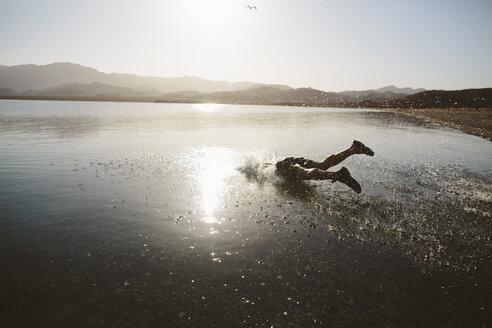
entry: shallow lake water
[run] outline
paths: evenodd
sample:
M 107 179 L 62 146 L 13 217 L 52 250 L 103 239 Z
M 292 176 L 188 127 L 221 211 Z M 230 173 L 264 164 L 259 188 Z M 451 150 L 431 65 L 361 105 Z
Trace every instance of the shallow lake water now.
M 306 108 L 218 105 L 27 101 L 0 101 L 0 307 L 2 326 L 179 327 L 240 327 L 451 326 L 487 326 L 491 324 L 492 290 L 492 143 L 437 124 L 389 112 L 359 109 Z M 261 165 L 292 155 L 318 160 L 349 147 L 355 138 L 373 149 L 376 156 L 353 155 L 333 170 L 346 166 L 363 187 L 358 195 L 343 184 L 326 181 L 287 183 L 276 176 L 272 166 Z

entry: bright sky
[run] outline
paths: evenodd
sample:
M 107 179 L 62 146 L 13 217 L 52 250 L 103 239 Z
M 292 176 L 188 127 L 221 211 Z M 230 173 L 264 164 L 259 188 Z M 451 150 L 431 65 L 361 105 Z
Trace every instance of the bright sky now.
M 287 84 L 294 87 L 311 87 L 327 91 L 358 90 L 377 88 L 390 84 L 431 89 L 452 89 L 492 87 L 492 0 L 207 0 L 0 0 L 0 64 L 9 66 L 28 63 L 43 64 L 68 61 L 95 68 L 104 72 L 132 73 L 145 76 L 173 77 L 186 75 L 218 80 Z M 245 5 L 255 5 L 257 10 L 249 10 Z

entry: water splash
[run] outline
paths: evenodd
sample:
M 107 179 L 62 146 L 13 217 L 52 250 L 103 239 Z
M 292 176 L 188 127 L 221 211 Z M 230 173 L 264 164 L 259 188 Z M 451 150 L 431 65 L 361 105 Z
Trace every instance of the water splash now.
M 266 157 L 260 159 L 254 156 L 250 155 L 245 158 L 244 163 L 236 168 L 237 170 L 245 176 L 248 181 L 256 183 L 261 186 L 265 184 L 276 184 L 280 183 L 280 179 L 275 173 L 275 164 L 277 161 L 274 157 L 266 158 Z

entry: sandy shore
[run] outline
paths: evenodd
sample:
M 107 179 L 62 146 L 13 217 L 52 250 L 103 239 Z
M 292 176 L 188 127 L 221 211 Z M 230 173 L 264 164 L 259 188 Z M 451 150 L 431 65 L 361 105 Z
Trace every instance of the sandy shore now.
M 416 117 L 429 119 L 433 121 L 462 131 L 471 134 L 481 137 L 490 141 L 492 141 L 492 108 L 469 109 L 465 108 L 440 108 L 438 109 L 389 109 L 390 111 L 407 114 Z

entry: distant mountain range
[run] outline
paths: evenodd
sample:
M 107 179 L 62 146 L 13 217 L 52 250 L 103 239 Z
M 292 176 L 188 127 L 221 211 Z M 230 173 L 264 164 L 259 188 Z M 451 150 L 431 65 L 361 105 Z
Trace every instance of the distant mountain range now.
M 385 107 L 392 108 L 492 108 L 492 88 L 485 88 L 481 89 L 477 89 L 455 90 L 451 91 L 435 90 L 426 91 L 411 95 L 398 99 L 393 99 L 385 104 Z
M 182 91 L 209 92 L 241 90 L 261 85 L 253 82 L 242 82 L 212 81 L 194 77 L 179 77 L 173 78 L 151 77 L 142 77 L 137 75 L 113 73 L 109 74 L 103 73 L 91 68 L 71 63 L 55 63 L 47 65 L 36 65 L 0 66 L 0 89 L 9 88 L 20 94 L 43 94 L 64 96 L 66 91 L 70 94 L 78 93 L 74 90 L 80 90 L 81 94 L 95 95 L 115 92 L 121 96 L 128 96 L 127 90 L 121 89 L 110 89 L 114 87 L 132 89 L 132 94 L 148 96 L 158 96 L 166 93 Z M 288 86 L 276 85 L 280 89 L 290 89 Z
M 55 63 L 48 65 L 36 65 L 0 66 L 0 98 L 31 99 L 113 100 L 118 101 L 145 101 L 189 103 L 206 102 L 246 104 L 286 105 L 332 107 L 492 107 L 491 89 L 484 89 L 453 91 L 428 91 L 424 89 L 400 88 L 388 86 L 374 90 L 333 92 L 327 92 L 310 88 L 301 88 L 295 89 L 286 85 L 268 85 L 251 82 L 212 81 L 195 77 L 164 78 L 160 77 L 143 77 L 131 74 L 103 73 L 91 68 L 71 63 Z
M 425 91 L 409 95 L 403 94 L 397 94 L 387 91 L 381 93 L 376 91 L 326 92 L 309 88 L 302 88 L 286 90 L 280 90 L 273 87 L 261 86 L 245 90 L 225 92 L 203 93 L 195 93 L 185 92 L 171 93 L 161 96 L 157 102 L 213 103 L 280 105 L 326 107 L 374 108 L 477 108 L 492 107 L 492 88 L 484 89 L 474 89 L 454 91 Z

